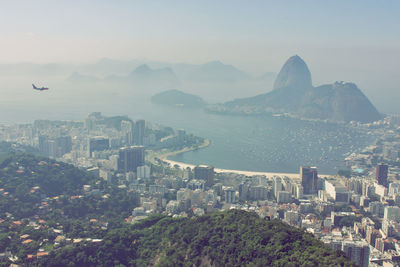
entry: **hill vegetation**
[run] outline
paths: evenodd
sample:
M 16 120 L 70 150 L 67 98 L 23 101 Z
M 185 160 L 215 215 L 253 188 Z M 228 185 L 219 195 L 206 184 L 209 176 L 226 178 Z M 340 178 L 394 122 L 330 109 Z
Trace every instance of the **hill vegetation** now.
M 27 153 L 35 155 L 39 155 L 40 154 L 38 149 L 35 148 L 30 146 L 26 146 L 18 143 L 1 141 L 0 144 L 0 159 L 7 156 L 9 154 L 19 152 L 23 153 Z
M 129 216 L 132 209 L 138 206 L 138 197 L 115 185 L 109 184 L 87 172 L 71 165 L 46 158 L 18 152 L 14 152 L 2 157 L 0 163 L 0 253 L 10 253 L 18 258 L 16 263 L 21 263 L 27 260 L 27 256 L 44 250 L 44 254 L 52 250 L 57 236 L 73 238 L 101 238 L 110 230 L 123 226 L 125 218 Z M 0 258 L 0 266 L 10 266 L 10 261 L 6 258 Z M 96 220 L 96 225 L 90 222 Z M 25 235 L 30 238 L 22 239 Z
M 2 218 L 8 212 L 12 213 L 16 219 L 20 219 L 38 214 L 41 206 L 41 200 L 46 197 L 52 197 L 64 194 L 69 195 L 73 195 L 80 191 L 83 185 L 92 183 L 96 179 L 87 173 L 76 168 L 71 165 L 27 154 L 20 153 L 16 153 L 5 156 L 0 164 L 0 186 L 2 194 L 0 194 L 0 214 Z
M 37 265 L 50 266 L 147 266 L 151 265 L 166 266 L 356 266 L 345 258 L 341 252 L 331 250 L 309 234 L 300 229 L 296 229 L 276 220 L 270 221 L 259 218 L 257 214 L 236 210 L 205 215 L 200 217 L 175 219 L 158 215 L 134 225 L 126 225 L 125 227 L 108 232 L 101 245 L 93 245 L 83 244 L 54 251 L 46 261 L 39 261 Z

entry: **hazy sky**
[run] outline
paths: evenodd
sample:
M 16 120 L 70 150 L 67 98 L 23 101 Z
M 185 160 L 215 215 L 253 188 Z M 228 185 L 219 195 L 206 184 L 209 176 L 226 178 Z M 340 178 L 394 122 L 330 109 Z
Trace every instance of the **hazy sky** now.
M 314 85 L 339 80 L 352 80 L 366 89 L 367 93 L 383 82 L 386 89 L 395 90 L 400 82 L 398 71 L 400 67 L 400 1 L 360 1 L 224 1 L 116 1 L 103 1 L 99 0 L 85 1 L 40 1 L 10 1 L 2 0 L 0 8 L 0 62 L 92 62 L 104 57 L 123 59 L 145 58 L 155 60 L 178 62 L 199 63 L 217 59 L 236 66 L 253 74 L 259 74 L 266 71 L 277 72 L 287 58 L 294 54 L 298 54 L 305 59 L 313 75 Z

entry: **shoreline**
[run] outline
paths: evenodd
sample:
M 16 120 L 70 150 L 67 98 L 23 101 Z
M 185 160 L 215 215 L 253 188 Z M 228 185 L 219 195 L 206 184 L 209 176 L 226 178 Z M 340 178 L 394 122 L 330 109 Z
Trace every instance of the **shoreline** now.
M 205 139 L 203 143 L 197 147 L 187 147 L 180 150 L 174 151 L 170 151 L 163 153 L 154 155 L 154 158 L 159 158 L 163 162 L 168 164 L 172 167 L 176 165 L 181 169 L 191 168 L 192 169 L 198 165 L 171 160 L 167 157 L 173 156 L 203 148 L 208 147 L 211 143 L 210 139 Z M 282 177 L 287 177 L 293 179 L 300 179 L 300 174 L 298 173 L 269 172 L 256 171 L 238 170 L 218 168 L 214 168 L 215 173 L 233 173 L 241 175 L 250 176 L 266 176 L 267 178 L 271 178 L 275 176 Z M 334 175 L 323 174 L 319 174 L 320 177 L 333 177 Z
M 260 175 L 265 176 L 268 178 L 275 176 L 279 176 L 281 177 L 286 176 L 290 178 L 300 179 L 299 178 L 299 174 L 297 173 L 286 173 L 266 172 L 250 171 L 238 170 L 224 169 L 218 168 L 214 168 L 215 173 L 232 173 L 244 175 L 249 176 L 258 176 Z M 165 162 L 171 165 L 171 166 L 178 165 L 180 169 L 185 169 L 189 167 L 189 168 L 193 169 L 197 165 L 180 162 L 167 159 L 162 159 L 164 163 Z
M 285 176 L 292 179 L 300 179 L 300 174 L 298 173 L 291 173 L 269 172 L 251 171 L 241 170 L 223 169 L 221 168 L 214 168 L 215 173 L 233 173 L 248 176 L 266 176 L 267 178 L 271 178 L 275 176 L 281 177 L 285 177 Z M 171 166 L 178 165 L 180 169 L 185 169 L 189 167 L 189 168 L 193 169 L 197 165 L 180 162 L 167 159 L 162 159 L 162 161 L 171 165 Z M 317 176 L 322 177 L 332 177 L 335 175 L 320 174 Z
M 180 150 L 173 151 L 169 151 L 165 153 L 162 153 L 159 155 L 157 157 L 164 161 L 168 159 L 168 157 L 173 156 L 174 156 L 187 152 L 193 151 L 207 147 L 211 144 L 211 141 L 209 139 L 205 139 L 203 143 L 200 145 L 196 147 L 186 147 Z
M 151 155 L 147 155 L 148 159 L 150 162 L 154 162 L 156 158 L 157 158 L 162 161 L 165 162 L 169 161 L 167 157 L 174 156 L 187 152 L 193 151 L 204 148 L 210 145 L 211 143 L 212 142 L 208 139 L 205 139 L 203 143 L 200 145 L 196 147 L 185 147 L 182 149 L 181 150 L 169 151 L 167 149 L 163 149 L 166 150 L 163 152 L 162 150 L 158 152 L 151 151 Z M 185 163 L 177 162 L 173 164 L 183 164 Z

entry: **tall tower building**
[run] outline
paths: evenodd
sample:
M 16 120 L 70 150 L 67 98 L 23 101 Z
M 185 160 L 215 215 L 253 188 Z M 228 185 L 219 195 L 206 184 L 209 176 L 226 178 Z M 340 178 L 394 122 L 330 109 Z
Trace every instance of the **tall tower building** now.
M 365 241 L 355 241 L 347 240 L 342 242 L 342 250 L 350 260 L 356 263 L 360 266 L 365 267 L 369 266 L 369 258 L 370 250 L 367 242 Z
M 48 140 L 48 152 L 47 156 L 55 158 L 57 157 L 57 144 L 55 140 Z
M 277 198 L 279 190 L 280 191 L 282 191 L 282 181 L 280 177 L 274 177 L 273 182 L 274 180 L 273 187 L 273 191 L 275 198 Z
M 250 186 L 249 183 L 245 182 L 243 182 L 239 185 L 238 189 L 239 193 L 239 198 L 240 200 L 244 200 L 244 201 L 248 200 L 249 194 L 249 190 Z
M 235 203 L 235 195 L 236 193 L 234 189 L 232 188 L 227 188 L 227 190 L 226 188 L 224 192 L 225 194 L 225 202 L 228 203 Z
M 85 118 L 84 125 L 85 129 L 89 130 L 89 131 L 94 129 L 95 123 L 93 120 L 94 119 L 89 118 Z
M 376 180 L 378 184 L 382 185 L 387 186 L 388 167 L 388 165 L 384 164 L 383 164 L 381 164 L 376 166 Z
M 137 145 L 143 146 L 144 144 L 145 126 L 145 120 L 137 120 L 135 121 L 134 132 L 134 144 Z
M 194 169 L 194 179 L 201 180 L 205 180 L 207 186 L 212 186 L 214 183 L 214 167 L 210 166 L 200 165 L 201 166 L 196 166 Z
M 143 146 L 131 146 L 129 147 L 124 147 L 119 150 L 118 169 L 120 171 L 125 172 L 123 173 L 130 172 L 137 172 L 137 167 L 142 166 L 144 166 L 145 162 L 145 150 Z
M 60 157 L 65 154 L 71 152 L 72 148 L 72 140 L 71 136 L 60 136 L 55 139 L 57 147 L 57 156 Z
M 133 122 L 124 120 L 122 121 L 121 122 L 121 132 L 124 136 L 124 140 L 126 144 L 131 145 L 133 145 L 134 144 L 133 139 L 133 133 L 134 131 Z
M 89 157 L 91 157 L 93 151 L 100 151 L 109 149 L 109 138 L 98 136 L 97 137 L 93 137 L 89 139 L 88 144 L 88 153 Z
M 301 165 L 300 170 L 301 183 L 303 187 L 303 193 L 306 194 L 316 194 L 318 191 L 318 175 L 317 168 L 315 167 L 310 167 L 302 166 Z
M 40 135 L 38 140 L 39 142 L 39 152 L 43 154 L 44 155 L 48 156 L 49 152 L 49 138 L 47 136 L 41 135 Z

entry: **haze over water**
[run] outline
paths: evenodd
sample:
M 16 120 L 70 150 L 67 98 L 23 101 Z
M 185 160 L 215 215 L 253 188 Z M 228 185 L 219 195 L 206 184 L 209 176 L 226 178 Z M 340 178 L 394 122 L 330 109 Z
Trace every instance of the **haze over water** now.
M 211 139 L 212 145 L 208 148 L 173 157 L 192 164 L 205 163 L 221 168 L 268 171 L 297 172 L 300 164 L 315 165 L 323 172 L 334 173 L 342 164 L 344 154 L 358 150 L 373 141 L 374 137 L 340 125 L 300 121 L 285 118 L 263 117 L 237 117 L 208 114 L 198 110 L 179 110 L 150 106 L 149 99 L 152 94 L 168 89 L 178 89 L 201 96 L 210 103 L 229 101 L 239 97 L 249 97 L 270 91 L 272 87 L 255 82 L 256 86 L 239 86 L 234 83 L 226 85 L 222 90 L 219 84 L 209 87 L 203 84 L 170 88 L 155 87 L 151 93 L 142 88 L 93 85 L 78 86 L 74 83 L 62 84 L 75 70 L 84 75 L 94 75 L 102 79 L 110 75 L 126 75 L 135 69 L 89 71 L 91 66 L 80 70 L 78 65 L 95 63 L 102 58 L 126 60 L 141 59 L 160 62 L 201 64 L 218 60 L 236 67 L 257 78 L 268 72 L 277 72 L 287 58 L 295 54 L 301 55 L 307 62 L 313 75 L 313 85 L 319 85 L 342 80 L 356 83 L 381 113 L 400 113 L 398 106 L 400 77 L 398 73 L 400 60 L 399 1 L 387 1 L 383 4 L 375 1 L 302 1 L 287 3 L 276 1 L 200 1 L 113 1 L 84 1 L 72 4 L 68 1 L 5 1 L 0 12 L 0 44 L 0 122 L 32 122 L 36 119 L 69 119 L 82 120 L 89 112 L 100 111 L 107 115 L 127 114 L 134 119 L 141 118 L 176 128 L 184 128 L 188 132 Z M 45 95 L 31 90 L 31 82 L 51 88 Z M 66 65 L 49 64 L 32 72 L 26 71 L 35 63 L 61 63 Z
M 358 151 L 373 141 L 375 137 L 347 126 L 329 123 L 304 121 L 288 118 L 268 116 L 247 117 L 243 116 L 229 116 L 210 114 L 199 110 L 193 111 L 170 108 L 166 109 L 157 107 L 153 108 L 154 120 L 166 123 L 176 128 L 184 128 L 189 132 L 210 139 L 212 143 L 209 147 L 171 157 L 172 160 L 193 164 L 209 164 L 220 168 L 240 170 L 297 173 L 300 165 L 317 166 L 322 173 L 331 174 L 336 174 L 339 169 L 344 167 L 344 155 L 349 153 Z
M 94 101 L 85 105 L 77 103 L 71 103 L 70 108 L 49 103 L 42 105 L 34 103 L 18 106 L 10 110 L 3 106 L 1 110 L 0 121 L 32 122 L 36 119 L 67 119 L 82 120 L 89 112 L 100 111 L 107 115 L 127 115 L 133 119 L 145 119 L 151 123 L 157 123 L 177 129 L 182 128 L 188 132 L 211 140 L 211 145 L 206 148 L 178 155 L 170 159 L 191 164 L 209 164 L 219 168 L 242 170 L 297 173 L 300 165 L 308 165 L 317 166 L 321 173 L 334 174 L 344 166 L 344 154 L 357 151 L 374 141 L 375 137 L 344 125 L 329 123 L 304 121 L 288 118 L 268 116 L 230 116 L 207 113 L 199 109 L 184 109 L 154 105 L 144 98 L 140 101 L 115 102 L 110 99 L 108 105 Z

